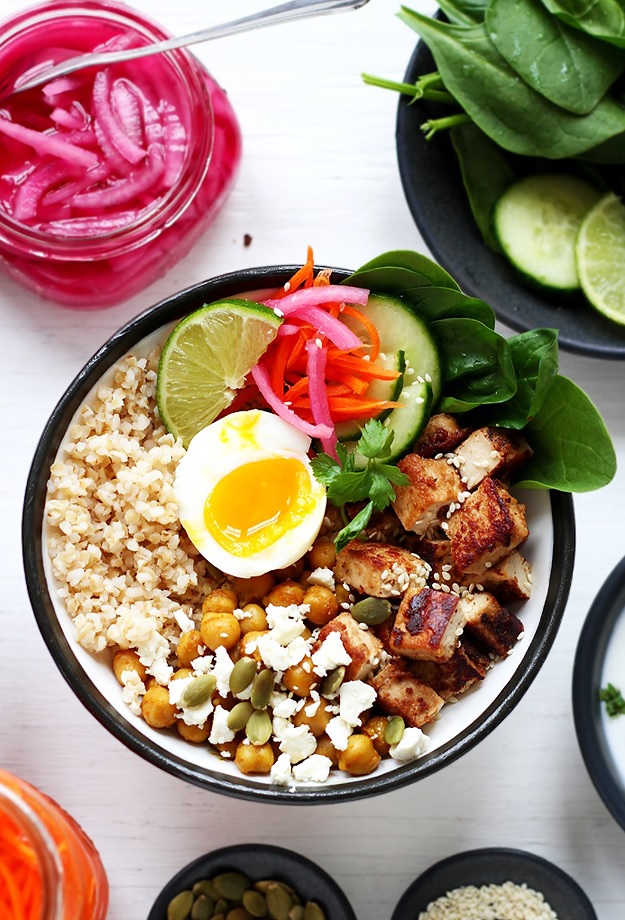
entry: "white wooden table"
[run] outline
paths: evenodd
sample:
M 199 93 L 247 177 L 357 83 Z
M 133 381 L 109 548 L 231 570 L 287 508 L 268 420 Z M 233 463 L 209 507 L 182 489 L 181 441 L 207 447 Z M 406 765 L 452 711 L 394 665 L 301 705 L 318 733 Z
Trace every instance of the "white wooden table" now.
M 192 787 L 160 771 L 126 749 L 90 716 L 64 682 L 38 632 L 26 594 L 20 552 L 20 514 L 25 479 L 40 431 L 55 403 L 80 367 L 114 330 L 147 306 L 196 281 L 239 267 L 301 261 L 310 242 L 320 263 L 352 268 L 392 247 L 426 250 L 408 212 L 399 182 L 394 143 L 396 96 L 361 84 L 362 70 L 400 79 L 417 37 L 395 17 L 400 2 L 373 0 L 364 10 L 267 30 L 198 47 L 197 53 L 226 88 L 242 123 L 245 151 L 237 185 L 223 213 L 187 259 L 141 295 L 111 310 L 78 314 L 44 302 L 3 278 L 0 282 L 1 560 L 0 764 L 56 797 L 82 823 L 100 850 L 111 882 L 110 920 L 142 920 L 164 881 L 188 861 L 216 846 L 268 840 L 304 853 L 329 870 L 344 888 L 360 920 L 386 920 L 409 882 L 435 860 L 467 848 L 496 845 L 524 848 L 553 860 L 580 882 L 594 903 L 600 920 L 622 920 L 625 915 L 624 834 L 609 815 L 588 779 L 576 742 L 571 711 L 571 675 L 574 652 L 585 614 L 602 581 L 624 553 L 625 463 L 612 484 L 599 493 L 577 498 L 578 555 L 570 600 L 557 640 L 538 678 L 511 716 L 473 751 L 439 773 L 407 789 L 348 805 L 281 807 L 236 801 Z M 562 355 L 562 370 L 587 390 L 604 415 L 621 458 L 625 458 L 624 364 Z M 260 1 L 225 4 L 212 0 L 135 0 L 135 5 L 178 34 L 263 6 Z M 25 7 L 23 0 L 2 0 L 2 15 Z M 254 239 L 245 249 L 244 234 Z

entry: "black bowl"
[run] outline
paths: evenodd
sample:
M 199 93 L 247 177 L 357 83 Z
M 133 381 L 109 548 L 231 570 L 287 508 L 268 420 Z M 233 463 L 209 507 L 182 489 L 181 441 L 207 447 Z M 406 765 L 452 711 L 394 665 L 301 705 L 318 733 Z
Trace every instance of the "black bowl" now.
M 433 747 L 426 756 L 402 766 L 385 759 L 374 774 L 359 778 L 340 776 L 323 784 L 300 785 L 295 790 L 270 784 L 266 778 L 247 776 L 235 772 L 233 765 L 170 734 L 151 729 L 121 702 L 120 689 L 108 660 L 101 661 L 81 648 L 75 639 L 73 623 L 59 602 L 47 571 L 43 541 L 44 507 L 49 470 L 75 414 L 93 388 L 118 360 L 148 337 L 153 341 L 165 338 L 167 328 L 202 304 L 253 290 L 275 289 L 291 277 L 298 266 L 273 266 L 236 272 L 208 280 L 166 299 L 141 314 L 113 335 L 80 371 L 55 408 L 41 436 L 27 481 L 22 528 L 24 566 L 29 596 L 42 635 L 63 676 L 86 708 L 131 750 L 170 773 L 204 788 L 241 798 L 274 802 L 314 804 L 357 799 L 404 786 L 439 770 L 476 745 L 511 712 L 538 673 L 553 642 L 565 608 L 571 582 L 575 540 L 572 496 L 556 492 L 523 492 L 532 538 L 525 548 L 534 568 L 534 596 L 522 606 L 526 637 L 516 653 L 499 662 L 479 688 L 468 691 L 457 705 L 449 707 L 429 730 Z M 349 276 L 349 272 L 336 268 L 333 275 L 338 281 Z
M 504 257 L 490 250 L 483 241 L 470 209 L 456 157 L 447 134 L 443 131 L 427 141 L 420 127 L 424 120 L 442 115 L 441 107 L 422 100 L 413 102 L 403 95 L 399 102 L 396 127 L 397 154 L 402 185 L 409 209 L 422 236 L 434 257 L 454 278 L 465 293 L 482 299 L 492 306 L 499 320 L 517 331 L 548 327 L 559 329 L 559 342 L 563 349 L 600 358 L 625 359 L 625 328 L 606 319 L 590 307 L 581 295 L 559 300 L 544 291 L 530 289 L 522 285 L 515 270 Z M 420 41 L 410 61 L 404 79 L 408 83 L 414 83 L 419 76 L 437 69 L 426 43 Z
M 578 642 L 573 671 L 573 707 L 576 732 L 583 759 L 593 784 L 606 806 L 620 826 L 625 830 L 625 763 L 619 770 L 612 754 L 606 729 L 606 716 L 599 695 L 605 677 L 604 668 L 610 643 L 618 623 L 622 629 L 625 624 L 625 557 L 614 569 L 601 588 L 589 611 Z M 625 714 L 616 717 L 625 728 Z M 620 689 L 625 693 L 625 683 L 620 683 Z
M 597 916 L 587 896 L 576 882 L 562 870 L 547 860 L 525 851 L 505 848 L 486 848 L 462 852 L 451 856 L 431 866 L 410 885 L 398 903 L 391 920 L 404 920 L 418 917 L 420 912 L 425 910 L 430 902 L 461 886 L 499 884 L 510 881 L 518 885 L 524 884 L 536 891 L 542 893 L 559 918 L 570 920 L 597 920 Z
M 178 892 L 192 887 L 195 882 L 225 871 L 241 871 L 253 881 L 271 878 L 292 886 L 304 901 L 313 900 L 319 903 L 329 920 L 356 920 L 356 916 L 344 892 L 329 874 L 314 862 L 291 850 L 264 844 L 246 844 L 233 846 L 213 851 L 198 858 L 179 871 L 162 889 L 150 911 L 147 920 L 167 920 L 167 905 Z

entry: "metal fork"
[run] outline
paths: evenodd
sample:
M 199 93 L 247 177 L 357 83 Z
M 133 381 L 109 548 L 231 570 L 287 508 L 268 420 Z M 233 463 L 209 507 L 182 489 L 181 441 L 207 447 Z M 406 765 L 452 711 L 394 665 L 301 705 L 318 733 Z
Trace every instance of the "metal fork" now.
M 318 15 L 360 8 L 366 4 L 369 0 L 292 0 L 287 2 L 224 24 L 215 26 L 189 34 L 126 50 L 84 54 L 68 59 L 57 65 L 45 68 L 34 76 L 27 76 L 24 81 L 19 80 L 12 88 L 13 93 L 22 92 L 57 78 L 90 66 L 103 66 L 165 52 L 190 45 L 241 33 L 262 27 Z

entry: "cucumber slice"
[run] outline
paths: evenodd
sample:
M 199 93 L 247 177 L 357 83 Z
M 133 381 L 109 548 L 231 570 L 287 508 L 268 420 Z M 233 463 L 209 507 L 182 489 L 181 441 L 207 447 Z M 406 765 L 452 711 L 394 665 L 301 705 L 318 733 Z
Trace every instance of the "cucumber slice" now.
M 564 292 L 574 290 L 580 287 L 575 258 L 575 240 L 583 218 L 600 197 L 599 191 L 582 179 L 571 175 L 539 174 L 522 179 L 512 184 L 499 199 L 494 210 L 494 230 L 502 251 L 512 264 L 531 282 L 541 287 Z
M 375 363 L 398 372 L 399 376 L 393 380 L 372 380 L 366 392 L 374 400 L 394 401 L 398 400 L 404 385 L 404 373 L 406 365 L 404 350 L 394 354 L 382 352 L 383 358 L 379 355 Z M 348 441 L 358 438 L 362 426 L 356 421 L 338 422 L 335 426 L 338 439 L 342 441 Z M 386 409 L 376 418 L 383 420 L 389 415 L 392 409 Z

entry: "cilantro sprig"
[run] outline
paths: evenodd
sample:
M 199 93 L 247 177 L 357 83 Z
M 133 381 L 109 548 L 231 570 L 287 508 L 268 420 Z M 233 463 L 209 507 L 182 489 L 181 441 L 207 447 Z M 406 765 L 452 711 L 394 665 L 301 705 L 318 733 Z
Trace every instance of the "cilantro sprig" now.
M 619 715 L 625 715 L 625 700 L 622 695 L 620 690 L 610 683 L 606 684 L 608 685 L 600 690 L 600 700 L 606 704 L 606 712 L 611 717 L 615 717 Z
M 312 461 L 312 468 L 316 479 L 327 488 L 328 500 L 341 509 L 346 526 L 336 535 L 335 542 L 338 550 L 344 548 L 350 540 L 355 539 L 367 525 L 374 511 L 386 508 L 396 497 L 394 486 L 408 485 L 408 477 L 393 464 L 386 462 L 390 458 L 394 432 L 388 429 L 378 420 L 369 420 L 364 425 L 354 450 L 350 451 L 339 442 L 336 449 L 338 461 L 325 453 L 320 453 Z M 344 505 L 368 500 L 367 504 L 350 520 L 347 515 Z M 366 458 L 367 462 L 363 469 L 356 470 L 356 454 Z

